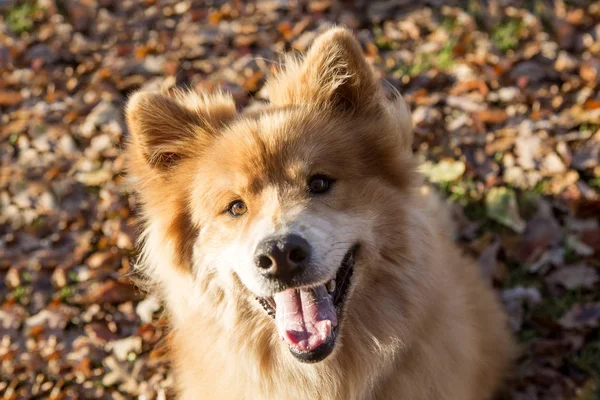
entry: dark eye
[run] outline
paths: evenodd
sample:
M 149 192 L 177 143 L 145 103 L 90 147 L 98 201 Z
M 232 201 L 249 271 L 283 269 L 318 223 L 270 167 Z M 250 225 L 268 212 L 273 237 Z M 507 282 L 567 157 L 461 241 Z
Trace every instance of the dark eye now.
M 239 217 L 243 215 L 247 212 L 247 208 L 246 204 L 242 201 L 240 200 L 236 200 L 230 204 L 227 211 L 229 212 L 231 216 L 235 217 Z
M 331 178 L 324 175 L 315 175 L 309 179 L 308 185 L 308 189 L 311 194 L 321 194 L 325 193 L 329 191 L 335 180 Z

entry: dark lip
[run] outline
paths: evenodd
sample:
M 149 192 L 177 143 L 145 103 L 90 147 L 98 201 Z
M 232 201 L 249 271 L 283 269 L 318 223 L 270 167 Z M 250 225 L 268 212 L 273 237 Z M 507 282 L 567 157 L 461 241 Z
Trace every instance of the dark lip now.
M 351 285 L 351 280 L 354 270 L 356 252 L 359 246 L 355 243 L 346 253 L 335 276 L 336 288 L 332 298 L 338 319 L 338 324 L 333 330 L 327 341 L 312 351 L 306 352 L 298 352 L 290 348 L 290 353 L 298 360 L 305 363 L 315 363 L 323 360 L 333 352 L 342 321 L 343 310 L 347 294 Z M 275 319 L 275 304 L 272 298 L 260 297 L 256 297 L 256 299 L 265 311 L 271 318 Z

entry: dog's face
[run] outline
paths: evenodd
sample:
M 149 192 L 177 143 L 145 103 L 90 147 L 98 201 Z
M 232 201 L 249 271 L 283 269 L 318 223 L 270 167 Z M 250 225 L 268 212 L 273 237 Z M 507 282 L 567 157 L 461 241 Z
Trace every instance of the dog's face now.
M 365 257 L 374 257 L 389 243 L 374 232 L 398 221 L 403 209 L 392 199 L 409 186 L 413 168 L 410 155 L 410 118 L 402 99 L 386 100 L 355 39 L 346 30 L 334 29 L 318 38 L 303 62 L 291 61 L 285 70 L 268 82 L 270 104 L 244 114 L 237 114 L 230 97 L 186 94 L 173 97 L 143 93 L 135 95 L 128 105 L 127 116 L 132 135 L 131 170 L 138 179 L 146 214 L 154 207 L 171 216 L 168 231 L 172 233 L 180 262 L 191 268 L 191 278 L 208 269 L 223 277 L 235 277 L 275 321 L 280 336 L 299 360 L 310 362 L 319 361 L 331 353 L 341 326 L 342 309 L 351 309 L 352 292 L 360 290 L 351 278 Z
M 197 172 L 191 193 L 192 218 L 200 227 L 196 256 L 198 265 L 210 265 L 220 269 L 233 270 L 247 288 L 258 296 L 269 297 L 288 288 L 327 283 L 333 279 L 342 261 L 366 234 L 372 216 L 359 214 L 353 195 L 364 176 L 356 166 L 360 161 L 360 154 L 353 152 L 343 138 L 337 138 L 331 131 L 339 127 L 329 121 L 317 121 L 305 110 L 287 107 L 249 116 L 231 124 L 209 149 L 196 168 Z

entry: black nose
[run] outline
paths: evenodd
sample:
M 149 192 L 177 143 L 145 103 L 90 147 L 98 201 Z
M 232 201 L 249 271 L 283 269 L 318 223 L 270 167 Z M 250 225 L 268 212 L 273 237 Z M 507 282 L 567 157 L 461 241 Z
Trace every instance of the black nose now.
M 259 272 L 266 277 L 285 281 L 290 279 L 301 271 L 308 263 L 310 256 L 310 247 L 307 241 L 298 235 L 291 234 L 286 236 L 264 239 L 257 248 L 255 260 Z

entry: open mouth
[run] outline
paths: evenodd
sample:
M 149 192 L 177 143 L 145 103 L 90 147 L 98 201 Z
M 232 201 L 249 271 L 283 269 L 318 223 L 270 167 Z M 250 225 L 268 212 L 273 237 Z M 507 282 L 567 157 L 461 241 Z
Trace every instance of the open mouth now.
M 275 319 L 278 332 L 281 339 L 286 342 L 292 354 L 300 361 L 310 363 L 318 362 L 324 359 L 333 351 L 339 330 L 341 316 L 347 292 L 350 287 L 354 264 L 354 255 L 359 246 L 355 245 L 346 253 L 334 278 L 326 283 L 311 287 L 291 288 L 275 294 L 273 297 L 258 297 L 257 299 L 268 315 Z

